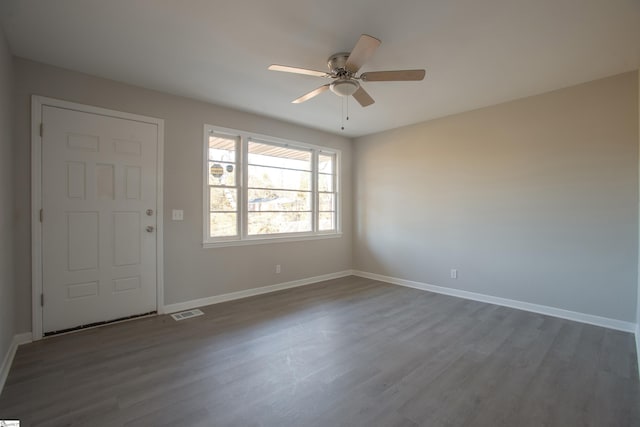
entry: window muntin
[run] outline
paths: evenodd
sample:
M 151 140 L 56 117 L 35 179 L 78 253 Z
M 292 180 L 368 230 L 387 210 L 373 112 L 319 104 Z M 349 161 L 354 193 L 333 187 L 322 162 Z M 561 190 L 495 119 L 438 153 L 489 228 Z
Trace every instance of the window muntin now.
M 204 244 L 227 243 L 293 237 L 312 237 L 318 235 L 339 235 L 338 200 L 338 181 L 337 172 L 339 152 L 299 143 L 284 142 L 265 137 L 258 138 L 236 131 L 205 126 L 207 161 L 205 204 L 208 208 L 204 239 Z

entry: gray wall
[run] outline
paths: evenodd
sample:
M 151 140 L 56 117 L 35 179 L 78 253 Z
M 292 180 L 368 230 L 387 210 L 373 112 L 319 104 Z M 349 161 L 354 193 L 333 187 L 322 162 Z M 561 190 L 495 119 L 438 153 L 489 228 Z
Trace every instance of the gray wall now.
M 16 208 L 19 215 L 16 269 L 19 332 L 31 330 L 30 235 L 29 215 L 30 207 L 30 95 L 34 94 L 165 119 L 164 215 L 165 303 L 170 304 L 350 269 L 352 264 L 351 203 L 351 141 L 346 138 L 267 118 L 167 94 L 151 91 L 22 59 L 15 58 L 15 105 L 17 110 L 15 127 L 16 149 L 15 158 Z M 342 149 L 343 158 L 343 238 L 209 249 L 202 249 L 202 161 L 203 127 L 205 123 Z M 181 222 L 170 221 L 170 209 L 184 209 L 185 220 Z M 274 272 L 274 264 L 281 264 L 282 272 L 278 276 Z
M 2 363 L 15 333 L 14 322 L 14 302 L 13 245 L 14 210 L 12 176 L 12 140 L 13 106 L 11 101 L 12 81 L 12 59 L 2 30 L 0 27 L 0 364 Z
M 640 365 L 640 249 L 639 249 L 638 268 L 638 283 L 637 294 L 636 317 L 636 345 L 637 351 L 638 365 Z M 638 71 L 638 144 L 640 148 L 640 68 Z M 638 197 L 639 203 L 639 248 L 640 248 L 640 193 Z M 638 166 L 640 172 L 640 156 L 638 159 Z M 640 175 L 639 178 L 640 181 Z M 640 188 L 640 182 L 639 185 Z
M 638 269 L 638 74 L 631 72 L 585 84 L 357 139 L 354 145 L 354 224 L 354 269 L 621 320 L 636 322 Z M 449 278 L 450 268 L 458 268 L 458 280 Z

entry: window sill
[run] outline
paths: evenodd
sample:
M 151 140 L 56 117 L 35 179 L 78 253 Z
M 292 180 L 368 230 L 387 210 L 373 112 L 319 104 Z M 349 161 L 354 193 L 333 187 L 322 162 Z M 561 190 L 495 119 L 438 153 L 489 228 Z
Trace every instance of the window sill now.
M 257 238 L 251 238 L 243 240 L 234 240 L 214 242 L 203 242 L 202 246 L 204 249 L 237 246 L 243 246 L 265 244 L 282 243 L 304 241 L 308 241 L 338 238 L 342 238 L 342 232 L 337 233 L 319 234 L 312 235 L 279 237 Z

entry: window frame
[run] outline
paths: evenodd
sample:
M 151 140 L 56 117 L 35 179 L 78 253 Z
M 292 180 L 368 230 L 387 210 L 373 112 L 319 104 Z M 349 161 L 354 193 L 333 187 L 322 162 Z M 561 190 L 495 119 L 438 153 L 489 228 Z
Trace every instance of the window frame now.
M 228 136 L 231 138 L 237 138 L 235 145 L 236 154 L 235 161 L 235 187 L 237 191 L 236 198 L 237 209 L 235 211 L 237 215 L 236 226 L 236 232 L 238 237 L 241 233 L 240 225 L 242 222 L 242 211 L 241 207 L 242 199 L 242 194 L 241 189 L 243 180 L 242 171 L 240 167 L 242 159 L 241 160 L 242 144 L 240 138 L 236 135 L 230 132 L 216 130 L 209 132 L 205 129 L 204 166 L 203 206 L 204 211 L 204 232 L 203 237 L 210 236 L 210 188 L 213 187 L 209 183 L 209 143 L 208 138 L 213 133 Z M 238 238 L 235 236 L 221 236 L 216 238 L 216 242 L 234 241 Z M 222 186 L 214 186 L 214 188 L 225 188 Z
M 335 238 L 342 236 L 341 169 L 341 150 L 249 132 L 207 124 L 205 124 L 203 134 L 203 242 L 203 248 L 213 248 L 227 246 L 252 245 L 257 244 Z M 311 231 L 257 235 L 248 235 L 248 189 L 248 149 L 250 141 L 311 151 L 312 160 L 311 171 L 311 207 L 312 217 Z M 212 133 L 237 138 L 236 151 L 236 187 L 238 191 L 237 204 L 237 219 L 236 223 L 238 232 L 236 236 L 210 237 L 210 198 L 209 169 L 209 137 Z M 318 160 L 320 154 L 334 156 L 333 186 L 335 198 L 335 229 L 320 231 L 319 226 L 320 217 L 319 204 L 320 192 L 318 188 Z

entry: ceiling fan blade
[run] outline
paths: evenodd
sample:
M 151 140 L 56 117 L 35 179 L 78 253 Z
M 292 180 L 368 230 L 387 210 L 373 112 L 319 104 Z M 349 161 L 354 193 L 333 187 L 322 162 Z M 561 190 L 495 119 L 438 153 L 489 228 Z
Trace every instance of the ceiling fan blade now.
M 362 86 L 360 86 L 358 90 L 353 94 L 353 96 L 359 104 L 363 107 L 369 106 L 375 102 L 371 96 L 364 90 Z
M 363 73 L 360 77 L 363 81 L 368 81 L 366 82 L 375 81 L 419 81 L 424 79 L 425 74 L 425 70 L 405 70 L 389 71 L 367 72 Z
M 269 70 L 293 73 L 307 75 L 319 77 L 327 77 L 329 73 L 319 71 L 302 68 L 273 64 L 268 67 Z
M 322 86 L 292 101 L 292 103 L 301 103 L 306 101 L 324 92 L 329 89 L 330 85 L 331 84 L 327 84 Z
M 344 67 L 351 73 L 356 73 L 362 66 L 373 54 L 377 48 L 381 43 L 380 39 L 364 34 L 359 39 L 349 56 Z

